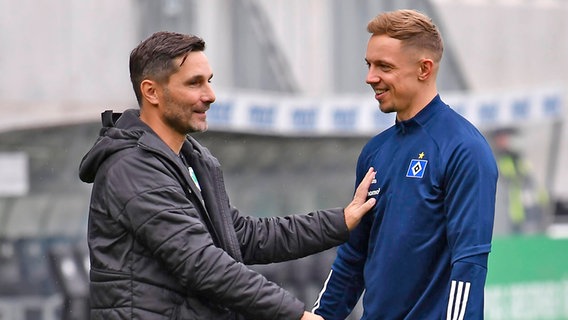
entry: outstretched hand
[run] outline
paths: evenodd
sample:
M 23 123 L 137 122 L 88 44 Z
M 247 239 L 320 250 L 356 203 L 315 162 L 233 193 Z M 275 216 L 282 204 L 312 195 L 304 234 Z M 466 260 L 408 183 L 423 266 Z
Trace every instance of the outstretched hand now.
M 347 226 L 350 231 L 354 229 L 359 223 L 363 216 L 374 206 L 376 202 L 376 198 L 370 198 L 367 200 L 368 191 L 371 184 L 374 178 L 376 173 L 371 166 L 363 179 L 357 188 L 353 199 L 349 205 L 344 209 L 344 213 L 345 219 Z

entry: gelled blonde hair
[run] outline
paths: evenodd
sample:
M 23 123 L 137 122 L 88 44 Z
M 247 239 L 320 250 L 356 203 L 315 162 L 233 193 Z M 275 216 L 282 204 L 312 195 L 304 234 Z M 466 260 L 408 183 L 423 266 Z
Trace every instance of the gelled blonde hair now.
M 432 55 L 432 59 L 436 62 L 440 62 L 443 52 L 443 41 L 440 33 L 437 27 L 429 17 L 418 11 L 404 9 L 379 14 L 370 21 L 367 26 L 368 32 L 374 35 L 386 35 L 395 39 L 402 40 L 403 46 L 429 51 Z

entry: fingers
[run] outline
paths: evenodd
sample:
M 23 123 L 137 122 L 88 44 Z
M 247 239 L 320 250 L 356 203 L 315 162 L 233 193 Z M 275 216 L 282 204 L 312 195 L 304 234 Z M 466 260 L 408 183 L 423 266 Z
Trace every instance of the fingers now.
M 353 230 L 358 224 L 363 216 L 372 209 L 376 202 L 376 199 L 373 197 L 367 199 L 368 195 L 368 190 L 374 179 L 376 173 L 371 166 L 363 179 L 357 188 L 353 199 L 351 203 L 344 209 L 344 214 L 346 223 L 349 230 Z
M 374 198 L 370 198 L 362 205 L 361 205 L 360 209 L 361 209 L 363 213 L 362 215 L 363 215 L 371 209 L 376 203 L 376 199 Z
M 376 173 L 376 172 L 373 167 L 370 167 L 365 176 L 357 188 L 355 194 L 355 198 L 359 198 L 362 201 L 367 198 L 368 190 L 371 184 L 375 177 Z

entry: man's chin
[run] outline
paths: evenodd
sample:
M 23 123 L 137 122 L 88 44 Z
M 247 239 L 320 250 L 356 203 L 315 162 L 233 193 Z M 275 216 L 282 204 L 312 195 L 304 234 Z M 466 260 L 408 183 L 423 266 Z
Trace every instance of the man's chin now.
M 384 113 L 391 113 L 395 111 L 394 108 L 391 107 L 380 102 L 379 103 L 379 109 Z
M 188 134 L 191 133 L 197 133 L 206 132 L 208 130 L 208 126 L 207 124 L 203 124 L 203 125 L 193 127 L 189 130 Z

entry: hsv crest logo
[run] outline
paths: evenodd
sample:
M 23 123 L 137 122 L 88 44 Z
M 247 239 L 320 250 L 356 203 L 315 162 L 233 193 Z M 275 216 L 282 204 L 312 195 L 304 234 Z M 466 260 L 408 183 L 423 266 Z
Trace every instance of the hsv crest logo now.
M 410 164 L 406 174 L 406 177 L 415 178 L 422 178 L 424 174 L 428 161 L 428 160 L 411 159 Z

